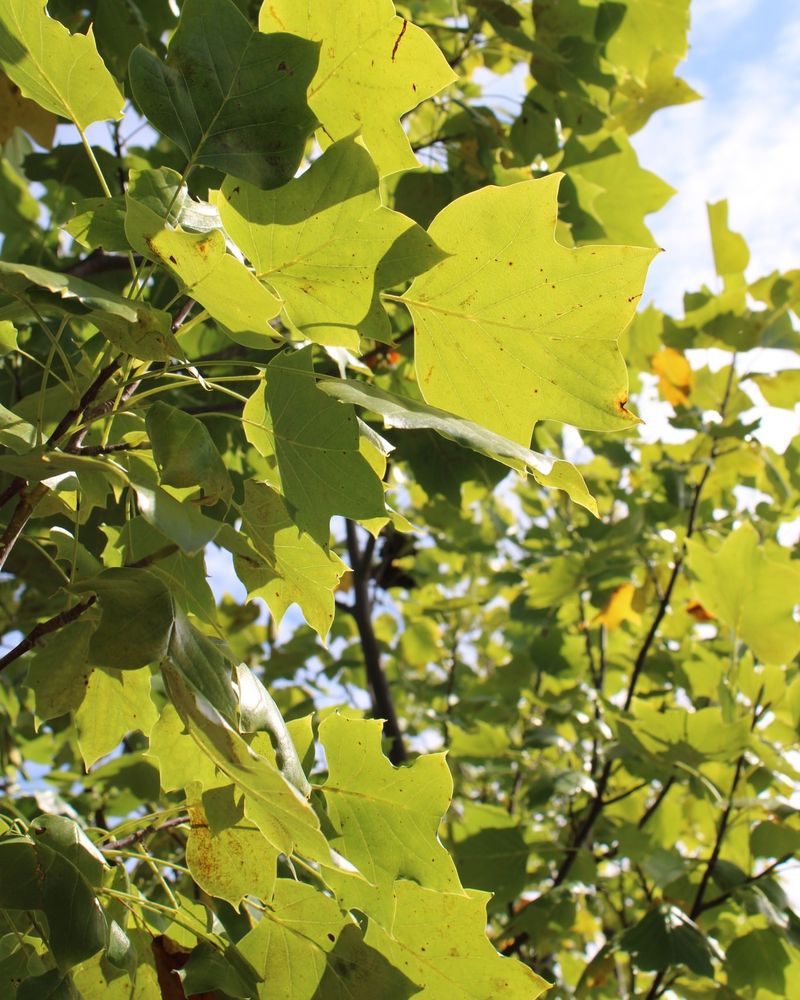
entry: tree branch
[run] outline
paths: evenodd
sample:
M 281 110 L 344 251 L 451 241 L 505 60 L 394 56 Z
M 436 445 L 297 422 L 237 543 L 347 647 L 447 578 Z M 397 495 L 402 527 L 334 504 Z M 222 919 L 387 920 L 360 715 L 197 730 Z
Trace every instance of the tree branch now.
M 187 815 L 181 815 L 164 821 L 164 822 L 155 825 L 151 824 L 143 828 L 117 840 L 113 840 L 103 845 L 99 845 L 102 851 L 117 850 L 123 849 L 143 840 L 149 835 L 176 827 L 190 822 L 190 817 Z
M 380 662 L 380 653 L 371 620 L 371 602 L 369 593 L 370 565 L 371 556 L 374 549 L 374 538 L 370 536 L 373 545 L 368 541 L 362 554 L 358 541 L 355 523 L 347 518 L 346 523 L 347 548 L 353 577 L 354 602 L 351 610 L 358 628 L 374 716 L 385 719 L 386 731 L 391 740 L 389 759 L 396 765 L 403 763 L 407 757 L 402 735 L 389 686 Z
M 744 754 L 741 754 L 737 761 L 727 804 L 720 821 L 711 855 L 704 869 L 689 915 L 692 920 L 696 919 L 703 907 L 703 897 L 719 857 L 733 807 L 734 796 L 745 760 Z
M 44 636 L 58 630 L 75 621 L 89 609 L 96 601 L 96 595 L 91 595 L 82 602 L 44 622 L 38 624 L 11 650 L 0 659 L 0 672 L 27 652 L 36 646 Z

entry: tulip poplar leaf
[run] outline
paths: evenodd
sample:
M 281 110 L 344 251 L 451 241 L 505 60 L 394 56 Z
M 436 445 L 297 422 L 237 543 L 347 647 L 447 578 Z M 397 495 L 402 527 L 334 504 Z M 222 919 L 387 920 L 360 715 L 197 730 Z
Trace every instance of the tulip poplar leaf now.
M 558 420 L 589 429 L 611 431 L 630 426 L 637 419 L 626 409 L 629 380 L 616 340 L 633 316 L 654 251 L 646 248 L 599 246 L 568 249 L 554 241 L 559 176 L 554 175 L 501 188 L 487 187 L 454 201 L 435 218 L 428 231 L 436 243 L 451 256 L 415 280 L 403 299 L 414 319 L 416 335 L 416 367 L 421 391 L 427 402 L 474 421 L 527 447 L 534 424 L 541 419 Z

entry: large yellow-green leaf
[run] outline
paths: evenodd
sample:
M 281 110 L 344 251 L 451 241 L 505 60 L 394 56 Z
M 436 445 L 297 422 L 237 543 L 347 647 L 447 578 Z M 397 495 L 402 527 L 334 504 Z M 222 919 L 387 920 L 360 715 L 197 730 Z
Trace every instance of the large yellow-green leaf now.
M 412 23 L 396 15 L 393 0 L 359 0 L 346 4 L 336 0 L 264 0 L 259 23 L 262 31 L 285 31 L 321 43 L 319 66 L 309 88 L 309 104 L 321 123 L 321 136 L 332 142 L 359 130 L 382 175 L 419 166 L 399 121 L 401 116 L 444 88 L 456 78 L 441 52 L 427 33 Z
M 525 964 L 499 955 L 486 937 L 486 904 L 489 894 L 475 891 L 462 894 L 435 891 L 411 881 L 399 880 L 394 885 L 394 904 L 391 924 L 387 928 L 371 919 L 365 939 L 367 943 L 386 956 L 390 962 L 424 988 L 417 996 L 422 1000 L 487 1000 L 492 997 L 507 1000 L 536 1000 L 549 986 Z
M 269 283 L 283 300 L 285 320 L 303 337 L 320 343 L 357 350 L 362 337 L 386 341 L 390 339 L 390 325 L 377 292 L 406 280 L 434 265 L 442 256 L 425 232 L 408 218 L 381 205 L 378 173 L 367 151 L 351 137 L 333 144 L 302 176 L 271 192 L 228 178 L 217 204 L 226 230 L 252 264 L 259 278 Z
M 185 0 L 176 32 L 172 37 L 166 63 L 140 45 L 131 53 L 130 80 L 135 100 L 154 127 L 173 140 L 191 163 L 209 166 L 264 186 L 283 183 L 291 177 L 300 162 L 306 139 L 316 122 L 306 102 L 306 89 L 317 67 L 317 44 L 284 34 L 264 35 L 254 30 L 232 0 Z
M 704 607 L 734 631 L 735 636 L 745 642 L 762 662 L 780 664 L 790 662 L 800 649 L 800 624 L 793 617 L 794 608 L 800 599 L 800 568 L 786 558 L 774 560 L 764 552 L 758 534 L 752 525 L 746 522 L 729 536 L 716 552 L 694 538 L 688 542 L 690 571 L 695 578 L 694 592 Z
M 219 544 L 232 546 L 237 574 L 248 589 L 250 597 L 258 596 L 264 599 L 278 623 L 290 605 L 297 603 L 309 624 L 323 638 L 327 635 L 334 618 L 334 591 L 347 566 L 333 553 L 299 528 L 292 519 L 281 496 L 267 485 L 246 480 L 244 502 L 241 508 L 244 530 L 253 547 L 235 543 L 231 532 L 223 530 L 219 538 Z
M 452 794 L 452 781 L 444 754 L 432 754 L 420 757 L 408 766 L 394 767 L 381 750 L 382 721 L 357 719 L 331 714 L 321 723 L 319 731 L 328 766 L 328 777 L 323 789 L 329 817 L 336 831 L 331 845 L 349 859 L 378 891 L 370 908 L 371 912 L 385 912 L 392 883 L 399 878 L 412 879 L 431 888 L 456 893 L 462 891 L 454 863 L 436 834 Z
M 124 100 L 116 83 L 98 54 L 91 28 L 87 34 L 70 34 L 62 24 L 46 15 L 45 0 L 4 0 L 0 6 L 0 64 L 24 95 L 47 110 L 72 120 L 82 131 L 95 121 L 122 118 Z
M 268 367 L 266 387 L 256 390 L 264 392 L 270 417 L 281 490 L 299 528 L 310 533 L 320 544 L 326 545 L 329 539 L 330 518 L 336 514 L 360 520 L 386 515 L 382 483 L 359 450 L 359 430 L 354 408 L 330 398 L 317 389 L 310 348 L 303 351 L 278 355 Z
M 404 1000 L 418 992 L 418 988 L 381 954 L 365 944 L 358 926 L 342 912 L 334 899 L 324 895 L 309 885 L 286 879 L 278 879 L 274 899 L 267 906 L 262 919 L 239 943 L 240 951 L 266 982 L 258 994 L 265 999 L 279 997 L 283 1000 L 361 1000 Z
M 501 188 L 487 187 L 456 200 L 438 215 L 428 230 L 436 244 L 452 255 L 415 281 L 403 298 L 414 318 L 416 335 L 416 369 L 425 401 L 463 416 L 527 447 L 535 421 L 548 418 L 599 431 L 627 428 L 635 419 L 626 408 L 629 381 L 616 340 L 635 312 L 653 250 L 631 247 L 595 246 L 567 249 L 556 242 L 558 174 Z

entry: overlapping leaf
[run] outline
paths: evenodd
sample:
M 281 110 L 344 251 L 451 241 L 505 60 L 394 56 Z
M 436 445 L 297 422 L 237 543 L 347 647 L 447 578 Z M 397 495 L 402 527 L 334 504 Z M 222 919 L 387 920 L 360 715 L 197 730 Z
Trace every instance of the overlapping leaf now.
M 166 63 L 140 45 L 131 53 L 130 82 L 136 101 L 153 126 L 173 140 L 192 164 L 206 165 L 267 187 L 284 182 L 293 175 L 315 121 L 306 101 L 306 89 L 317 68 L 317 44 L 285 34 L 264 35 L 254 30 L 232 0 L 185 0 L 177 30 L 172 37 Z
M 70 34 L 62 24 L 48 16 L 45 8 L 46 0 L 4 0 L 0 10 L 0 64 L 26 97 L 55 114 L 70 119 L 83 130 L 96 121 L 122 118 L 123 97 L 97 51 L 91 27 L 87 35 Z
M 628 427 L 635 418 L 624 408 L 628 400 L 627 374 L 616 340 L 634 313 L 653 251 L 639 248 L 597 246 L 570 250 L 554 242 L 559 177 L 552 176 L 503 188 L 486 188 L 457 200 L 437 215 L 429 231 L 436 244 L 453 255 L 416 280 L 403 298 L 414 318 L 416 334 L 416 366 L 422 394 L 430 404 L 457 413 L 527 447 L 535 421 L 547 418 L 603 431 Z
M 442 257 L 425 232 L 408 218 L 381 205 L 378 173 L 367 151 L 351 137 L 333 144 L 300 178 L 269 192 L 229 178 L 223 185 L 218 207 L 226 230 L 253 265 L 258 276 L 271 285 L 283 300 L 285 321 L 303 337 L 320 343 L 358 349 L 361 338 L 390 340 L 389 321 L 378 298 L 378 292 L 423 272 Z
M 321 123 L 321 134 L 329 141 L 338 140 L 360 129 L 366 144 L 382 175 L 418 166 L 398 118 L 444 88 L 456 78 L 440 51 L 425 32 L 404 18 L 397 16 L 392 0 L 360 0 L 345 7 L 335 0 L 272 0 L 262 5 L 259 24 L 262 31 L 286 31 L 320 43 L 319 66 L 309 88 L 309 104 Z
M 236 572 L 252 596 L 261 596 L 278 622 L 291 604 L 298 603 L 309 625 L 322 637 L 326 636 L 333 620 L 334 608 L 333 592 L 346 569 L 345 564 L 324 545 L 320 544 L 296 525 L 280 495 L 267 485 L 246 481 L 245 498 L 241 508 L 243 528 L 253 547 L 236 540 L 229 531 L 220 536 L 220 543 L 234 551 Z

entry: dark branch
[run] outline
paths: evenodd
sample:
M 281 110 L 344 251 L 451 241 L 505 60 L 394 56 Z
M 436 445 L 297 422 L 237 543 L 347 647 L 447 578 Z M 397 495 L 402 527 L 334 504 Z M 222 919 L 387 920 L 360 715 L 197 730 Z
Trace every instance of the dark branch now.
M 96 596 L 92 595 L 82 602 L 44 622 L 37 624 L 25 638 L 0 659 L 0 671 L 1 671 L 36 646 L 43 637 L 62 628 L 78 619 L 82 615 L 96 602 Z
M 389 759 L 396 765 L 403 763 L 407 756 L 390 689 L 380 662 L 380 653 L 371 620 L 371 603 L 369 589 L 371 555 L 374 548 L 374 538 L 371 547 L 368 541 L 363 554 L 360 549 L 354 522 L 348 519 L 346 523 L 347 546 L 353 577 L 353 589 L 354 599 L 352 611 L 358 630 L 364 658 L 368 687 L 371 697 L 374 716 L 385 719 L 385 729 L 391 741 Z

